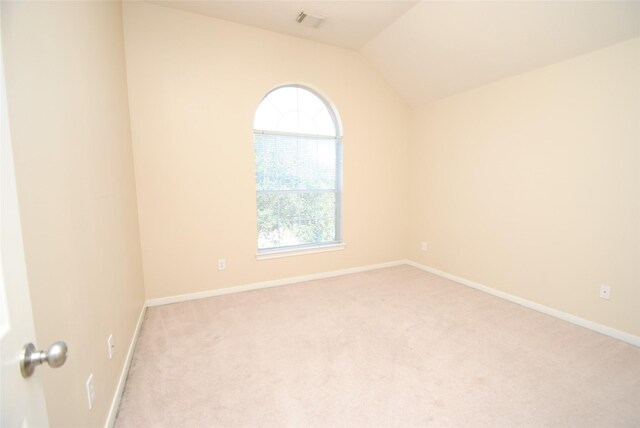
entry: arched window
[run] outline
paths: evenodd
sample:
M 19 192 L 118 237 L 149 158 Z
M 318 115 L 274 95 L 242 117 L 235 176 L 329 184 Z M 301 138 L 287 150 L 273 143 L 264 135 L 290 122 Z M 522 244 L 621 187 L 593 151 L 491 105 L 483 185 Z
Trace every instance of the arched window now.
M 340 245 L 342 240 L 341 219 L 342 168 L 341 153 L 341 129 L 337 116 L 329 104 L 312 90 L 298 85 L 290 85 L 274 89 L 264 97 L 257 110 L 254 120 L 254 141 L 259 254 Z

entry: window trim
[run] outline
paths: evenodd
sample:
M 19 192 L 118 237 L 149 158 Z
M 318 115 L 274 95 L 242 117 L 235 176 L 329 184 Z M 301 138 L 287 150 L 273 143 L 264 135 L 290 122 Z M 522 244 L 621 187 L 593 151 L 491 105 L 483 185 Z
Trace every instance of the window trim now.
M 336 241 L 329 243 L 315 244 L 311 244 L 296 246 L 291 246 L 274 248 L 259 250 L 256 254 L 256 260 L 266 260 L 278 258 L 292 257 L 296 256 L 321 253 L 345 250 L 346 244 L 342 241 Z
M 331 192 L 335 194 L 336 205 L 335 210 L 335 240 L 318 243 L 285 246 L 261 249 L 257 248 L 256 258 L 260 260 L 294 256 L 341 250 L 345 248 L 343 233 L 343 158 L 343 134 L 341 121 L 336 109 L 326 98 L 313 88 L 299 84 L 283 84 L 272 89 L 264 95 L 259 104 L 258 108 L 272 92 L 285 88 L 297 88 L 305 90 L 315 95 L 325 106 L 333 122 L 336 135 L 309 134 L 280 131 L 272 131 L 253 128 L 254 142 L 256 135 L 263 135 L 286 136 L 319 139 L 329 139 L 336 142 L 336 190 Z M 256 187 L 256 199 L 258 194 Z

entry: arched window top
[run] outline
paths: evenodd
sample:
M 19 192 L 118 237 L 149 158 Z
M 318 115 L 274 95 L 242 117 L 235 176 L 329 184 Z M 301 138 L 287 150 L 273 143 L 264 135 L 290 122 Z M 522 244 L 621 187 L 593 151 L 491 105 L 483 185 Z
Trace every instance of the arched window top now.
M 335 137 L 340 135 L 340 128 L 337 118 L 329 104 L 313 91 L 307 88 L 295 84 L 274 89 L 265 96 L 257 109 L 254 120 L 254 130 L 281 133 L 292 133 Z
M 263 98 L 257 109 L 254 120 L 254 141 L 257 223 L 258 257 L 272 257 L 294 251 L 326 251 L 330 249 L 342 249 L 342 146 L 341 129 L 337 114 L 330 104 L 311 89 L 297 85 L 288 85 L 275 88 Z

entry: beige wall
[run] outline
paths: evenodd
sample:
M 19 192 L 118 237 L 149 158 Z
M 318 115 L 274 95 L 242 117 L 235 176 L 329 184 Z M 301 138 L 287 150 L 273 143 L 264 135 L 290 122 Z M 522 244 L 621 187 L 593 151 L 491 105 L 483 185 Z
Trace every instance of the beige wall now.
M 362 57 L 355 52 L 150 4 L 128 3 L 124 6 L 125 40 L 142 250 L 147 299 L 390 261 L 403 258 L 406 231 L 408 111 L 406 106 Z M 256 261 L 257 240 L 252 130 L 253 115 L 263 96 L 272 88 L 287 82 L 303 83 L 317 89 L 337 107 L 344 126 L 344 237 L 347 247 L 342 251 L 269 260 Z M 217 271 L 218 258 L 226 258 L 227 271 Z
M 2 2 L 2 25 L 8 100 L 28 274 L 31 291 L 38 345 L 45 348 L 57 340 L 65 340 L 70 348 L 68 362 L 59 369 L 38 369 L 44 383 L 50 422 L 54 426 L 103 426 L 144 299 L 129 124 L 120 3 L 113 2 Z M 88 410 L 85 383 L 90 372 L 94 374 L 96 397 L 94 410 Z M 115 339 L 115 357 L 109 361 L 107 354 L 107 336 L 112 333 Z
M 26 253 L 39 347 L 64 338 L 70 345 L 70 360 L 60 370 L 42 370 L 51 421 L 54 426 L 102 426 L 144 298 L 141 265 L 143 259 L 147 299 L 407 258 L 636 335 L 640 334 L 640 264 L 640 38 L 441 100 L 410 112 L 373 69 L 355 52 L 143 3 L 124 4 L 124 42 L 120 4 L 113 2 L 3 3 L 2 25 L 10 115 Z M 258 102 L 272 87 L 288 82 L 308 84 L 323 94 L 337 107 L 344 125 L 345 251 L 260 261 L 256 260 L 256 213 L 251 124 Z M 96 384 L 95 410 L 87 410 L 84 382 L 93 371 Z M 107 360 L 106 337 L 112 332 L 116 339 L 115 359 Z M 601 282 L 613 287 L 609 303 L 596 296 Z M 227 271 L 217 271 L 216 259 L 227 258 Z M 127 94 L 123 45 L 126 49 L 129 89 Z M 133 153 L 129 133 L 129 102 L 131 106 Z M 420 240 L 430 243 L 427 253 L 419 251 Z
M 410 259 L 515 295 L 636 335 L 640 334 L 640 146 L 640 38 L 626 42 L 435 102 L 413 112 L 410 149 Z M 611 301 L 605 301 L 598 297 L 600 283 L 611 285 Z M 421 252 L 419 246 L 422 239 L 430 244 L 427 252 Z

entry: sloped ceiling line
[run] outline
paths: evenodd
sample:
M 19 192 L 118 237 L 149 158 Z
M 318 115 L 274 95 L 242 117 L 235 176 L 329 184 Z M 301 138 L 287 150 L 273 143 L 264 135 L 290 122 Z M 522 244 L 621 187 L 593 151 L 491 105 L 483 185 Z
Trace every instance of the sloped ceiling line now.
M 640 35 L 640 1 L 409 1 L 395 0 L 297 1 L 293 0 L 263 1 L 244 0 L 218 1 L 169 0 L 152 2 L 157 4 L 338 46 L 358 51 L 365 56 L 407 103 L 414 106 L 423 104 L 463 91 L 617 43 Z M 319 29 L 301 25 L 294 20 L 301 10 L 307 10 L 329 18 Z

